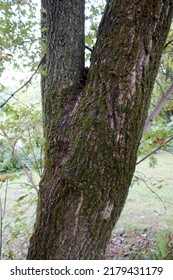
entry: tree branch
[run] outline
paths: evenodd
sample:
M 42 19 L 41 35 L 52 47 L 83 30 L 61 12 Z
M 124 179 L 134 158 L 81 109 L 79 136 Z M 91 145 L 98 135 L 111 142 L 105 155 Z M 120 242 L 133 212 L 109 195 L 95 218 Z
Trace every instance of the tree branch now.
M 171 136 L 165 143 L 160 145 L 159 147 L 155 149 L 143 158 L 136 163 L 136 165 L 140 164 L 142 162 L 153 154 L 159 150 L 168 143 L 173 140 L 173 136 Z
M 166 49 L 168 45 L 173 43 L 173 39 L 169 41 L 165 44 L 164 49 Z
M 93 51 L 93 48 L 89 47 L 90 46 L 85 45 L 85 48 L 91 52 Z
M 146 180 L 140 177 L 134 176 L 135 177 L 142 181 L 151 192 L 158 198 L 163 205 L 165 210 L 167 209 L 165 203 L 170 203 L 168 202 L 163 201 L 161 197 L 152 189 L 146 181 Z
M 151 126 L 153 122 L 156 118 L 165 104 L 169 99 L 173 93 L 173 82 L 168 89 L 162 97 L 158 102 L 156 106 L 152 112 L 151 112 L 146 121 L 145 124 L 143 131 L 143 134 L 145 134 L 148 129 L 149 131 L 149 129 Z
M 17 151 L 14 146 L 7 134 L 3 127 L 4 126 L 0 126 L 0 130 L 2 131 L 3 136 L 7 141 L 15 157 L 18 161 L 21 166 L 22 170 L 23 170 L 32 186 L 36 191 L 37 193 L 38 191 L 38 190 L 35 183 L 33 177 L 32 178 L 32 174 L 29 173 L 27 168 L 26 168 L 17 152 Z
M 15 47 L 20 46 L 26 43 L 34 43 L 36 41 L 41 40 L 41 38 L 36 38 L 38 39 L 33 39 L 29 40 L 28 38 L 28 40 L 24 40 L 19 43 L 14 45 L 11 47 L 10 46 L 10 50 L 13 48 L 17 48 Z
M 33 77 L 35 76 L 39 69 L 41 65 L 45 60 L 46 58 L 46 54 L 45 54 L 40 61 L 37 67 L 33 73 L 27 81 L 19 88 L 13 93 L 8 97 L 10 98 L 7 98 L 5 102 L 2 104 L 0 106 L 1 109 L 5 106 L 12 97 L 14 97 L 14 95 L 22 89 L 28 84 L 32 81 Z

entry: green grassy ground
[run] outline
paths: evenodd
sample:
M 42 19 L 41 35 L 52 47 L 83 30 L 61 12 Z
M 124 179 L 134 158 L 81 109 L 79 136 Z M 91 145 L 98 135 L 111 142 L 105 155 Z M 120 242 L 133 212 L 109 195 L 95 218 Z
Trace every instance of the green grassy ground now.
M 121 231 L 122 229 L 131 230 L 137 229 L 138 230 L 142 230 L 147 228 L 151 230 L 158 231 L 162 229 L 168 228 L 173 230 L 173 155 L 169 153 L 164 152 L 156 155 L 156 158 L 159 164 L 154 168 L 149 168 L 149 160 L 147 159 L 137 166 L 135 175 L 140 177 L 146 181 L 144 182 L 140 181 L 136 183 L 130 187 L 128 198 L 127 200 L 121 216 L 115 228 L 115 231 Z

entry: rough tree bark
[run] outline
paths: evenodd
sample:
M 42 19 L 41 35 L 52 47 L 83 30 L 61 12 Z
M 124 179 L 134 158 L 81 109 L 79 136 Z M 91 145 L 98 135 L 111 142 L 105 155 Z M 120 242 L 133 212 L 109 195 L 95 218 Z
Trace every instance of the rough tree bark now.
M 87 81 L 84 72 L 84 0 L 65 0 L 61 1 L 43 0 L 47 13 L 47 75 L 44 87 L 43 109 L 45 138 L 46 143 L 45 170 L 40 185 L 36 222 L 34 232 L 31 238 L 27 259 L 104 259 L 105 250 L 113 228 L 120 215 L 127 197 L 128 191 L 135 168 L 137 152 L 149 106 L 151 93 L 171 21 L 173 8 L 172 2 L 168 0 L 108 0 L 99 29 L 97 40 L 92 56 Z

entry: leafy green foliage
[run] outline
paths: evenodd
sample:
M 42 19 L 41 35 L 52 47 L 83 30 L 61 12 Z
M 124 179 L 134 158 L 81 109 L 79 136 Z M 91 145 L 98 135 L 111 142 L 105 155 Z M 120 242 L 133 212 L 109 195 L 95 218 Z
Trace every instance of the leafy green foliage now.
M 166 229 L 161 231 L 157 234 L 156 241 L 156 248 L 158 253 L 156 255 L 158 259 L 172 259 L 173 257 L 173 236 L 172 232 L 168 229 Z
M 42 121 L 41 113 L 40 109 L 34 109 L 29 106 L 26 108 L 21 106 L 15 107 L 8 104 L 3 108 L 3 122 L 0 122 L 1 149 L 3 149 L 1 160 L 1 171 L 14 171 L 14 167 L 16 169 L 22 168 L 24 166 L 29 169 L 34 168 L 41 177 L 43 166 L 43 148 L 42 125 Z M 8 147 L 5 149 L 2 147 Z
M 13 172 L 21 169 L 21 167 L 17 160 L 12 154 L 10 150 L 3 146 L 2 142 L 1 140 L 0 153 L 0 173 Z
M 29 1 L 25 0 L 17 1 L 12 0 L 10 1 L 0 1 L 0 76 L 2 75 L 1 83 L 0 88 L 0 96 L 4 99 L 4 90 L 6 93 L 8 87 L 6 81 L 11 82 L 11 79 L 15 79 L 16 72 L 12 78 L 9 72 L 13 72 L 13 74 L 15 69 L 21 75 L 19 80 L 20 84 L 24 82 L 25 78 L 24 78 L 29 72 L 34 70 L 36 65 L 40 59 L 41 48 L 40 47 L 40 26 L 38 13 L 39 9 L 37 1 Z M 4 100 L 1 98 L 1 102 Z
M 99 0 L 93 1 L 89 0 L 87 1 L 86 2 L 86 12 L 85 21 L 86 19 L 85 25 L 86 29 L 85 30 L 85 41 L 86 45 L 92 49 L 93 49 L 94 45 L 95 44 L 97 35 L 98 27 L 103 11 L 106 1 L 104 0 Z M 92 53 L 86 50 L 86 61 L 88 65 L 89 63 L 90 57 Z

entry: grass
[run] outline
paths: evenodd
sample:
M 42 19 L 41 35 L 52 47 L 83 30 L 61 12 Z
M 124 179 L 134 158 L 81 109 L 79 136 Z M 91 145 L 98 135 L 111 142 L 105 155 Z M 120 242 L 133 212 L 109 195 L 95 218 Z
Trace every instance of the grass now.
M 154 169 L 149 167 L 149 161 L 146 160 L 137 166 L 135 176 L 139 177 L 143 180 L 136 181 L 130 188 L 128 197 L 124 208 L 120 218 L 113 232 L 113 236 L 119 236 L 120 239 L 124 238 L 129 244 L 131 239 L 140 239 L 141 244 L 145 244 L 147 241 L 145 238 L 146 233 L 158 232 L 165 228 L 173 231 L 173 167 L 173 156 L 169 153 L 164 152 L 156 155 L 156 159 L 158 160 L 158 164 Z M 35 216 L 34 216 L 36 205 L 36 192 L 24 184 L 28 182 L 24 175 L 8 184 L 7 204 L 5 216 L 3 220 L 3 233 L 2 256 L 3 259 L 25 259 L 29 237 L 33 229 Z M 1 200 L 3 203 L 6 183 L 0 185 L 0 192 Z M 121 232 L 127 233 L 128 237 L 122 237 Z M 137 234 L 141 231 L 141 235 Z
M 128 197 L 124 208 L 120 218 L 115 228 L 115 232 L 120 231 L 124 229 L 129 230 L 133 230 L 135 229 L 140 230 L 148 228 L 148 229 L 156 231 L 169 228 L 171 230 L 173 230 L 173 155 L 169 153 L 165 152 L 156 155 L 157 165 L 154 169 L 149 167 L 149 160 L 146 160 L 137 166 L 136 170 L 135 175 L 141 177 L 142 180 L 133 184 L 130 188 Z

